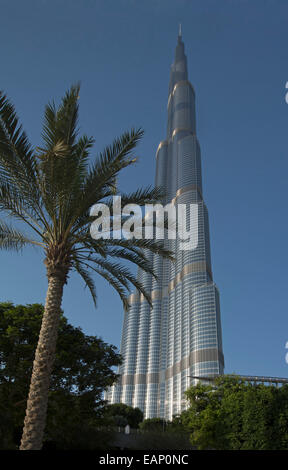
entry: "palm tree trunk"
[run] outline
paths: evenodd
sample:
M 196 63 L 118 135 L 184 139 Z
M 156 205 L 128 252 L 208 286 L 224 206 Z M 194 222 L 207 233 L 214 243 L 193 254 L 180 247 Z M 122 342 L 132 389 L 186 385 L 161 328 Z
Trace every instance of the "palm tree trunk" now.
M 50 378 L 51 373 L 55 356 L 59 321 L 63 291 L 65 280 L 62 276 L 58 276 L 54 274 L 48 277 L 48 287 L 44 311 L 40 333 L 34 361 L 29 393 L 27 403 L 26 412 L 20 450 L 40 450 L 42 447 L 43 436 L 46 423 L 46 419 Z

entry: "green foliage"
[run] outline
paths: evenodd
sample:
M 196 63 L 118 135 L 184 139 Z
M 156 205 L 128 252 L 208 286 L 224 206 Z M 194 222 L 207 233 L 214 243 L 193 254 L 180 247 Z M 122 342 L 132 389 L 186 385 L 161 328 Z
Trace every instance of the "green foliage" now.
M 140 429 L 143 431 L 164 431 L 167 425 L 167 422 L 164 420 L 160 418 L 146 418 L 140 425 Z
M 110 418 L 110 422 L 118 426 L 124 426 L 127 424 L 129 424 L 131 428 L 137 429 L 139 425 L 143 419 L 143 412 L 138 408 L 134 408 L 125 404 L 119 403 L 105 406 L 102 412 L 103 416 L 106 420 Z
M 160 418 L 149 418 L 140 423 L 140 433 L 137 437 L 137 442 L 135 445 L 139 449 L 174 449 L 181 450 L 189 449 L 192 447 L 189 441 L 189 434 L 180 421 L 175 418 L 172 422 L 164 420 Z
M 189 430 L 192 444 L 199 449 L 254 450 L 271 450 L 288 449 L 288 386 L 278 387 L 261 384 L 255 385 L 245 382 L 236 376 L 230 377 L 221 376 L 215 379 L 214 385 L 203 385 L 199 383 L 187 390 L 186 395 L 190 403 L 190 408 L 181 414 L 181 421 L 184 427 Z
M 51 381 L 46 433 L 45 438 L 47 442 L 56 442 L 64 448 L 68 448 L 72 441 L 76 446 L 76 437 L 79 433 L 79 428 L 84 428 L 80 439 L 84 439 L 84 429 L 87 429 L 87 436 L 94 434 L 99 426 L 99 407 L 103 404 L 102 393 L 107 386 L 112 385 L 117 377 L 111 368 L 120 364 L 120 357 L 116 352 L 116 348 L 104 342 L 99 338 L 85 335 L 80 328 L 76 328 L 69 324 L 62 314 L 60 321 L 56 360 L 52 374 Z M 0 303 L 0 449 L 14 448 L 19 439 L 24 417 L 32 365 L 43 313 L 43 306 L 39 304 L 15 306 L 11 303 Z M 100 444 L 103 440 L 93 441 Z
M 99 404 L 94 402 L 91 396 L 86 394 L 78 396 L 64 391 L 50 392 L 44 444 L 44 449 L 56 448 L 66 450 L 82 450 L 105 449 L 109 448 L 114 436 L 114 432 L 110 429 L 106 429 L 99 415 L 100 412 L 98 408 Z

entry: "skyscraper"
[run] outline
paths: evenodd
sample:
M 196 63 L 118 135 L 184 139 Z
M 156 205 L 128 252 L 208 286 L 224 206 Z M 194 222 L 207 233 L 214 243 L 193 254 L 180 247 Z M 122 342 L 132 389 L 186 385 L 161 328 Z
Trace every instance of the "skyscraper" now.
M 158 417 L 169 419 L 187 407 L 184 392 L 195 380 L 193 376 L 214 376 L 223 373 L 224 365 L 220 317 L 219 294 L 213 280 L 211 267 L 208 214 L 202 193 L 201 161 L 200 148 L 196 133 L 195 104 L 195 91 L 188 80 L 187 63 L 180 27 L 174 61 L 171 67 L 168 100 L 167 140 L 160 142 L 156 154 L 156 186 L 165 187 L 166 197 L 163 203 L 198 205 L 197 221 L 190 218 L 190 227 L 194 224 L 198 232 L 198 241 L 197 248 L 190 250 L 180 249 L 179 240 L 165 240 L 166 246 L 175 253 L 175 263 L 147 252 L 158 278 L 157 282 L 151 275 L 139 270 L 138 277 L 151 296 L 153 303 L 153 309 L 143 297 L 136 292 L 130 296 L 130 308 L 124 315 L 122 338 L 120 351 L 124 360 L 119 370 L 120 378 L 117 384 L 112 387 L 107 396 L 111 404 L 121 402 L 143 410 L 145 418 Z

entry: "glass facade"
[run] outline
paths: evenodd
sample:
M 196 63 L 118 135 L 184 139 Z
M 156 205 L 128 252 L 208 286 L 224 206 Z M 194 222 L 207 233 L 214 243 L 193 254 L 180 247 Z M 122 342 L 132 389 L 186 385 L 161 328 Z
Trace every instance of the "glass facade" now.
M 153 309 L 142 296 L 137 291 L 130 296 L 130 308 L 124 315 L 121 348 L 123 363 L 119 369 L 120 379 L 107 393 L 106 397 L 111 404 L 120 402 L 143 409 L 145 418 L 158 417 L 169 419 L 187 407 L 184 391 L 197 380 L 193 376 L 211 377 L 223 373 L 224 367 L 220 314 L 219 294 L 213 279 L 211 266 L 208 213 L 202 194 L 201 157 L 200 146 L 196 135 L 195 92 L 188 79 L 187 64 L 182 37 L 178 36 L 174 62 L 171 67 L 169 88 L 168 105 L 167 138 L 160 143 L 156 155 L 157 160 L 155 185 L 165 187 L 167 197 L 162 204 L 198 204 L 197 220 L 191 220 L 188 213 L 188 226 L 197 227 L 198 241 L 197 248 L 190 250 L 181 249 L 179 239 L 173 240 L 164 239 L 166 246 L 175 253 L 175 262 L 164 260 L 159 256 L 147 253 L 158 276 L 158 281 L 139 269 L 138 278 L 151 294 Z

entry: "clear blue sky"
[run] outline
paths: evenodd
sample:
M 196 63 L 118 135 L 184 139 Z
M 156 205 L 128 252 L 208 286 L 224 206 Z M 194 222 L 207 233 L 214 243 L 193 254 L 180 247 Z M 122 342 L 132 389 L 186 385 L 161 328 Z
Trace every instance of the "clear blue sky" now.
M 209 210 L 213 271 L 221 296 L 221 310 L 226 372 L 279 376 L 288 376 L 288 366 L 285 362 L 285 344 L 288 340 L 287 283 L 287 180 L 288 106 L 285 101 L 285 84 L 288 79 L 288 3 L 284 0 L 144 0 L 25 0 L 0 0 L 1 14 L 0 42 L 1 54 L 0 88 L 6 91 L 14 103 L 32 143 L 39 146 L 44 105 L 53 97 L 57 101 L 73 82 L 80 80 L 82 84 L 80 100 L 80 122 L 82 131 L 96 138 L 95 153 L 128 128 L 142 126 L 146 133 L 138 150 L 140 162 L 122 175 L 121 186 L 128 191 L 154 182 L 155 154 L 159 141 L 165 138 L 167 94 L 170 65 L 173 59 L 179 22 L 181 22 L 189 69 L 189 77 L 196 91 L 197 103 L 197 130 L 202 152 L 204 196 Z M 88 292 L 73 274 L 65 291 L 63 306 L 66 315 L 74 325 L 81 326 L 86 333 L 100 335 L 104 340 L 119 346 L 122 326 L 122 308 L 120 300 L 110 287 L 98 278 L 98 309 L 94 308 Z M 44 302 L 47 282 L 41 253 L 31 249 L 20 255 L 1 252 L 0 299 L 23 303 Z

